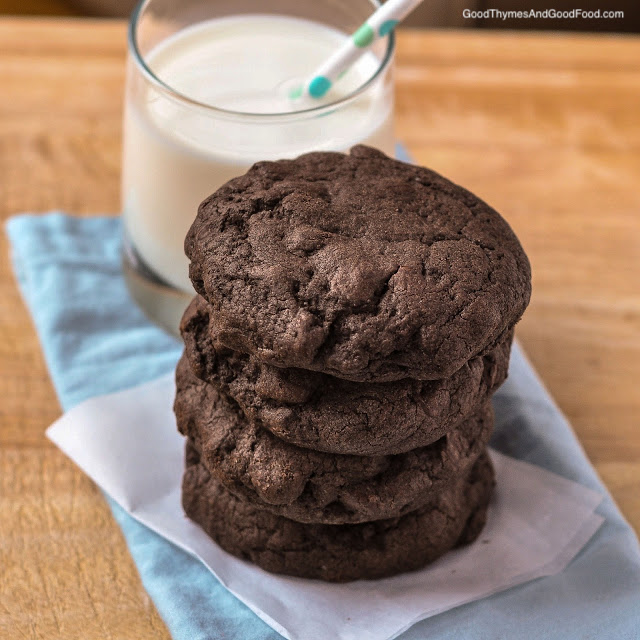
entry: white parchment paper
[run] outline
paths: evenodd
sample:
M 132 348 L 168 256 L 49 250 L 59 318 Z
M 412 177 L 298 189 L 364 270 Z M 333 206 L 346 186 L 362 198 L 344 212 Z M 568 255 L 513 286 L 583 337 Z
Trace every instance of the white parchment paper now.
M 449 609 L 539 577 L 561 572 L 595 532 L 604 519 L 593 512 L 603 497 L 594 491 L 537 467 L 491 452 L 497 475 L 497 488 L 490 508 L 488 522 L 479 539 L 473 545 L 451 552 L 425 569 L 378 581 L 362 581 L 340 585 L 273 575 L 222 551 L 200 528 L 185 517 L 180 504 L 180 485 L 183 466 L 183 437 L 177 432 L 172 407 L 174 388 L 173 376 L 165 376 L 143 386 L 87 400 L 64 415 L 49 428 L 46 435 L 135 519 L 199 558 L 234 595 L 286 638 L 293 640 L 384 640 L 395 637 L 417 621 Z

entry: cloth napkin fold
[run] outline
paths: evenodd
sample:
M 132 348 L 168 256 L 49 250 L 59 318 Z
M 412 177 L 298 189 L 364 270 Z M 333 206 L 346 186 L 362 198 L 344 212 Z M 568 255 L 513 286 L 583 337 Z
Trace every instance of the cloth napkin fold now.
M 598 510 L 606 521 L 565 571 L 509 590 L 422 621 L 403 634 L 403 640 L 424 640 L 508 638 L 567 639 L 590 638 L 628 640 L 640 637 L 640 551 L 637 538 L 620 513 L 585 456 L 572 431 L 518 348 L 514 350 L 508 384 L 495 396 L 496 428 L 492 445 L 505 454 L 536 464 L 606 495 Z M 23 296 L 32 314 L 60 402 L 66 410 L 87 398 L 137 385 L 171 371 L 182 349 L 179 343 L 150 324 L 130 300 L 120 272 L 120 221 L 116 218 L 77 219 L 60 213 L 22 216 L 11 219 L 6 227 L 11 241 L 13 262 Z M 176 640 L 213 638 L 270 639 L 281 637 L 230 594 L 201 563 L 137 522 L 112 501 L 108 502 L 121 527 L 145 586 Z

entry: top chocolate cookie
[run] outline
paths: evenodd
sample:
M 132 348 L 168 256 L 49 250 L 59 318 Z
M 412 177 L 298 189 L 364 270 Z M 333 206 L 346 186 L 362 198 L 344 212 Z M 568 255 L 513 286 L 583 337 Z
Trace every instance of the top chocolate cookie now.
M 257 163 L 243 176 L 231 180 L 203 202 L 184 243 L 190 261 L 190 277 L 197 291 L 211 304 L 218 340 L 231 349 L 252 354 L 273 365 L 317 370 L 354 381 L 390 381 L 408 377 L 426 380 L 448 377 L 471 358 L 497 342 L 520 318 L 530 298 L 530 268 L 526 255 L 510 227 L 498 213 L 474 195 L 428 169 L 396 161 L 371 148 L 356 145 L 348 155 L 326 152 L 309 153 L 294 160 Z

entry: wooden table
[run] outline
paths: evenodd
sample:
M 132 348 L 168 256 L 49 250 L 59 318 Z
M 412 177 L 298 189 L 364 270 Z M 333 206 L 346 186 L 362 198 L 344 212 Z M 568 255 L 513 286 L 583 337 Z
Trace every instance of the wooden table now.
M 624 37 L 402 32 L 399 38 L 397 80 L 397 131 L 417 159 L 477 192 L 506 216 L 522 240 L 533 265 L 535 295 L 517 332 L 540 374 L 574 426 L 588 454 L 636 530 L 640 529 L 640 262 L 640 38 Z M 43 431 L 60 413 L 32 324 L 19 296 L 5 256 L 0 266 L 0 638 L 128 639 L 165 638 L 169 635 L 143 588 L 120 533 L 100 493 L 87 478 L 43 437 Z M 3 218 L 20 211 L 43 211 L 54 207 L 83 215 L 118 211 L 125 24 L 121 22 L 1 19 L 0 24 L 0 212 Z

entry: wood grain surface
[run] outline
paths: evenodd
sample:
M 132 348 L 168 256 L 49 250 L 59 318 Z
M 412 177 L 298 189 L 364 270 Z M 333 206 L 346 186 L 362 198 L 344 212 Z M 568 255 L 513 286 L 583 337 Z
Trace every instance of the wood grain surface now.
M 635 529 L 640 529 L 640 391 L 640 119 L 640 38 L 620 37 L 404 32 L 400 33 L 397 60 L 397 130 L 415 158 L 470 188 L 503 212 L 521 238 L 533 264 L 535 295 L 517 333 L 544 381 L 572 423 L 586 451 Z M 43 437 L 43 431 L 60 413 L 32 324 L 16 289 L 7 258 L 7 242 L 3 235 L 0 279 L 0 637 L 76 640 L 169 638 L 166 629 L 145 592 L 119 532 L 98 489 Z M 66 19 L 1 19 L 0 24 L 0 215 L 57 208 L 83 215 L 118 211 L 125 23 Z

